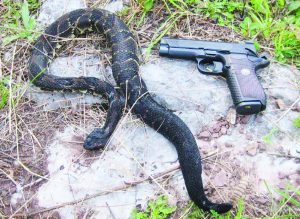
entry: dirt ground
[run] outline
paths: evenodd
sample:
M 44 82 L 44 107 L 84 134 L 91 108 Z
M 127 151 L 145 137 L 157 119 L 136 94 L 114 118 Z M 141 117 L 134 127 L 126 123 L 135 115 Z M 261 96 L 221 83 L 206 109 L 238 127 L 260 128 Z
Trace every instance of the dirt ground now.
M 107 104 L 105 100 L 85 94 L 67 94 L 43 91 L 28 82 L 27 62 L 32 44 L 24 40 L 19 40 L 1 49 L 0 66 L 0 77 L 8 77 L 11 82 L 10 87 L 11 101 L 0 112 L 0 216 L 4 218 L 10 217 L 89 218 L 127 218 L 135 207 L 145 207 L 148 200 L 163 194 L 168 196 L 171 204 L 175 204 L 182 210 L 189 200 L 178 163 L 176 151 L 170 142 L 145 125 L 127 110 L 110 142 L 103 151 L 85 151 L 82 146 L 85 137 L 94 128 L 104 124 L 106 114 Z M 283 198 L 276 192 L 280 189 L 297 198 L 287 185 L 299 187 L 300 181 L 300 130 L 293 126 L 292 122 L 300 112 L 300 72 L 295 67 L 280 65 L 271 59 L 271 65 L 260 73 L 260 78 L 268 98 L 268 106 L 265 112 L 254 116 L 238 116 L 232 106 L 232 101 L 224 79 L 200 75 L 193 61 L 173 60 L 159 57 L 155 47 L 150 57 L 145 58 L 141 66 L 141 73 L 150 91 L 158 102 L 174 111 L 189 126 L 197 140 L 202 157 L 206 192 L 210 199 L 220 201 L 232 201 L 236 205 L 241 197 L 245 202 L 245 214 L 252 218 L 267 217 L 282 209 L 295 214 L 300 214 L 300 210 L 291 207 L 287 200 L 284 206 L 278 204 Z M 105 76 L 98 76 L 114 83 L 111 74 L 109 49 L 101 36 L 88 35 L 86 40 L 75 39 L 63 46 L 60 50 L 59 58 L 51 64 L 51 71 L 59 75 L 61 70 L 66 76 L 93 75 L 102 72 Z M 204 20 L 191 16 L 188 23 L 184 20 L 171 30 L 169 35 L 178 38 L 217 40 L 236 42 L 244 38 L 229 28 L 217 26 L 212 20 Z M 142 49 L 146 48 L 164 18 L 154 12 L 138 30 L 133 22 L 130 27 L 134 32 L 139 45 Z M 51 1 L 46 1 L 39 14 L 41 30 L 47 17 L 51 12 Z M 54 10 L 57 16 L 66 12 L 66 7 L 60 6 Z M 173 218 L 184 218 L 186 214 L 178 210 Z M 80 6 L 83 2 L 73 1 Z M 59 0 L 54 0 L 53 7 Z

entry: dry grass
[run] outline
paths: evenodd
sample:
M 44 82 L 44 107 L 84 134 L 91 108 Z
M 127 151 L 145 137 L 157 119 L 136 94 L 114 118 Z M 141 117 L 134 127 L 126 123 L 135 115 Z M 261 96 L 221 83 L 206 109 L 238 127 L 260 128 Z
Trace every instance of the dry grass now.
M 28 87 L 27 64 L 31 46 L 28 42 L 21 40 L 2 48 L 1 47 L 0 62 L 0 77 L 9 77 L 12 82 L 10 88 L 10 100 L 8 106 L 0 110 L 0 183 L 1 187 L 0 216 L 10 216 L 16 213 L 30 212 L 37 207 L 34 199 L 38 187 L 48 179 L 47 167 L 47 147 L 52 141 L 56 131 L 63 131 L 65 127 L 70 125 L 78 127 L 78 136 L 74 141 L 74 147 L 80 147 L 87 133 L 86 124 L 102 125 L 105 117 L 105 109 L 100 106 L 79 105 L 75 108 L 63 108 L 55 110 L 45 110 L 43 105 L 39 105 L 28 98 L 25 94 Z M 173 37 L 188 38 L 193 38 L 209 40 L 238 41 L 242 39 L 241 35 L 229 28 L 217 26 L 213 21 L 200 19 L 199 15 L 187 14 L 178 19 L 176 23 L 167 23 L 166 27 L 171 25 L 169 35 Z M 204 166 L 205 171 L 213 175 L 224 169 L 232 174 L 232 187 L 241 182 L 241 193 L 249 194 L 245 199 L 247 209 L 246 213 L 252 217 L 256 217 L 260 215 L 266 215 L 270 214 L 269 205 L 262 206 L 257 200 L 257 194 L 251 194 L 251 185 L 245 182 L 243 168 L 230 165 L 228 155 L 229 151 L 216 151 L 207 160 Z M 166 19 L 167 14 L 163 5 L 157 7 L 146 19 L 141 27 L 136 26 L 140 16 L 141 7 L 131 2 L 132 14 L 122 16 L 127 21 L 132 31 L 136 34 L 136 38 L 141 48 L 147 48 L 162 32 L 156 32 Z M 104 65 L 110 64 L 110 55 L 106 46 L 99 48 L 98 43 L 104 44 L 102 36 L 88 36 L 88 39 L 73 39 L 61 49 L 60 55 L 69 56 L 87 54 L 95 54 L 100 55 Z M 166 188 L 169 180 L 178 170 L 177 165 L 173 170 L 158 176 L 147 176 L 145 180 L 151 179 L 167 194 Z M 225 191 L 218 189 L 209 178 L 207 187 L 212 189 L 206 192 L 216 199 L 222 200 Z M 12 206 L 10 196 L 22 187 L 22 201 L 16 206 Z M 83 152 L 85 157 L 100 157 L 101 152 Z M 86 2 L 89 6 L 97 6 L 105 1 Z M 136 158 L 132 155 L 133 159 L 143 168 Z M 19 98 L 18 105 L 12 104 Z M 135 20 L 130 16 L 137 14 Z M 127 113 L 131 121 L 135 120 Z M 97 39 L 97 42 L 90 42 Z M 131 186 L 139 183 L 135 182 Z M 231 195 L 226 193 L 226 197 Z

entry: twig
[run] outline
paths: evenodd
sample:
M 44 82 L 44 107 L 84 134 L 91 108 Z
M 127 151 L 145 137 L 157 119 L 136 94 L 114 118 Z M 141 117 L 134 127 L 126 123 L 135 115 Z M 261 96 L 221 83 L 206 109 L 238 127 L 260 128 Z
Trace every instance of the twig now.
M 12 106 L 13 108 L 12 103 L 12 77 L 14 66 L 14 60 L 16 49 L 16 43 L 13 50 L 13 55 L 10 72 L 9 87 L 9 133 L 12 133 Z
M 283 154 L 272 153 L 268 153 L 268 155 L 270 155 L 274 156 L 287 158 L 296 159 L 300 159 L 300 157 L 296 156 L 289 155 Z
M 106 201 L 106 205 L 109 210 L 110 213 L 113 219 L 117 219 L 116 218 L 113 213 L 110 207 Z
M 293 192 L 293 193 L 284 203 L 276 212 L 271 218 L 272 219 L 276 217 L 276 215 L 278 215 L 286 204 L 290 201 L 290 199 L 294 198 L 293 197 L 296 193 L 297 192 Z
M 8 217 L 4 217 L 6 218 L 13 219 L 15 216 L 18 217 L 17 214 L 19 211 L 25 207 L 26 207 L 27 204 L 31 202 L 30 201 L 34 199 L 35 197 L 35 195 L 36 197 L 38 193 L 36 193 L 32 196 L 21 206 L 10 216 Z M 25 217 L 27 216 L 21 215 L 24 217 Z
M 190 204 L 190 206 L 180 215 L 179 219 L 182 219 L 186 217 L 187 215 L 188 214 L 189 214 L 192 209 L 194 205 L 194 203 Z
M 16 187 L 19 185 L 12 177 L 3 170 L 0 168 L 0 171 L 3 172 L 4 175 L 14 183 Z
M 24 121 L 21 116 L 17 115 L 19 120 L 23 123 L 29 133 L 33 139 L 35 142 L 36 140 L 36 142 L 41 149 L 42 149 L 42 145 L 41 144 L 37 138 L 31 130 L 30 130 L 28 126 Z M 35 149 L 34 142 L 32 142 L 33 153 L 35 154 Z
M 35 181 L 23 186 L 22 188 L 23 190 L 36 184 L 44 180 L 47 180 L 45 179 L 49 177 L 49 174 L 45 175 L 47 176 L 43 176 L 46 178 L 40 178 Z
M 47 208 L 30 212 L 27 214 L 17 214 L 19 215 L 14 214 L 13 216 L 20 217 L 28 217 L 46 212 L 61 208 L 66 206 L 73 205 L 101 196 L 109 194 L 113 192 L 115 192 L 128 189 L 129 188 L 143 183 L 147 181 L 150 181 L 154 179 L 158 179 L 166 176 L 171 174 L 175 171 L 180 169 L 180 167 L 178 163 L 177 165 L 175 165 L 169 169 L 160 173 L 154 175 L 150 177 L 151 176 L 149 176 L 145 178 L 130 182 L 124 182 L 124 185 L 120 185 L 112 188 L 108 190 L 99 192 L 89 196 L 79 199 L 73 201 L 67 202 Z M 202 159 L 202 161 L 214 155 L 215 154 L 212 154 Z M 15 212 L 16 214 L 19 210 L 20 212 L 21 207 Z
M 0 55 L 0 79 L 1 79 L 3 75 L 2 70 L 2 60 Z
M 99 192 L 87 197 L 72 201 L 63 203 L 58 205 L 40 210 L 34 211 L 27 214 L 17 215 L 15 216 L 25 217 L 32 216 L 38 214 L 61 208 L 70 205 L 74 205 L 84 201 L 92 199 L 97 197 L 100 196 L 106 195 L 110 193 L 127 189 L 131 187 L 142 183 L 150 180 L 149 177 L 144 179 L 143 179 L 128 183 L 127 183 L 123 185 L 117 186 L 109 190 Z M 153 178 L 157 178 L 166 173 L 164 172 Z
M 300 95 L 295 102 L 294 100 L 294 102 L 280 117 L 274 122 L 278 124 L 278 123 L 283 117 L 284 119 L 284 115 L 285 117 L 291 109 L 300 101 Z
M 94 2 L 95 3 L 91 5 L 91 9 L 92 8 L 96 7 L 97 4 L 100 4 L 101 0 L 96 0 L 98 1 Z M 105 6 L 111 1 L 107 0 L 104 4 L 101 4 L 101 6 Z

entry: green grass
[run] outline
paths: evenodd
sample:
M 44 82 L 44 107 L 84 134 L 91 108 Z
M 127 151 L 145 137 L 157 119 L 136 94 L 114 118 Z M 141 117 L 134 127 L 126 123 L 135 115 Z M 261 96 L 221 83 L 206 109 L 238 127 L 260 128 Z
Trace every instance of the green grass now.
M 271 144 L 272 142 L 272 140 L 275 135 L 275 134 L 279 132 L 279 129 L 277 128 L 272 128 L 270 132 L 262 138 L 263 142 L 267 144 Z
M 232 212 L 228 212 L 225 214 L 219 214 L 216 212 L 212 211 L 210 215 L 197 207 L 193 204 L 192 209 L 191 207 L 190 214 L 189 212 L 187 216 L 186 214 L 186 219 L 202 219 L 206 218 L 223 219 L 247 219 L 251 217 L 245 216 L 244 215 L 244 204 L 243 200 L 240 200 L 238 205 L 237 208 L 235 216 L 232 216 Z
M 20 2 L 16 2 L 8 0 L 4 0 L 5 12 L 1 17 L 2 26 L 0 28 L 1 33 L 2 31 L 3 40 L 2 45 L 5 46 L 18 39 L 26 39 L 30 41 L 34 40 L 38 36 L 34 32 L 36 28 L 36 21 L 34 17 L 29 14 L 36 12 L 40 5 L 39 0 L 31 0 Z
M 1 80 L 0 83 L 0 109 L 4 108 L 7 105 L 9 97 L 9 88 L 8 90 L 7 85 L 4 80 Z
M 10 78 L 8 77 L 4 77 L 4 78 L 0 80 L 0 109 L 1 109 L 8 105 L 8 101 L 10 101 L 11 107 L 16 107 L 19 102 L 20 98 L 21 100 L 22 95 L 19 94 L 20 90 L 20 88 L 23 86 L 19 83 L 15 83 L 14 81 L 10 81 Z M 11 94 L 11 98 L 10 96 Z
M 209 218 L 218 219 L 249 219 L 253 217 L 253 213 L 254 209 L 253 210 L 248 207 L 252 205 L 247 205 L 247 212 L 245 209 L 246 207 L 243 200 L 241 198 L 235 209 L 231 211 L 224 214 L 219 214 L 212 211 L 211 214 L 207 213 L 200 209 L 191 202 L 184 207 L 185 208 L 178 209 L 174 206 L 168 205 L 168 199 L 164 196 L 160 196 L 155 200 L 149 201 L 147 208 L 144 210 L 133 209 L 130 219 L 163 219 L 172 218 L 175 212 L 180 218 L 193 219 L 211 219 Z M 298 186 L 298 188 L 290 184 L 288 184 L 285 189 L 271 189 L 279 195 L 279 199 L 271 198 L 274 197 L 270 187 L 266 185 L 269 191 L 270 201 L 268 205 L 271 206 L 261 206 L 261 210 L 262 210 L 268 214 L 263 217 L 259 217 L 264 219 L 273 218 L 277 219 L 286 218 L 290 219 L 295 218 L 300 218 L 299 212 L 300 206 L 300 191 Z
M 166 196 L 161 195 L 155 200 L 149 201 L 148 206 L 145 210 L 142 210 L 134 209 L 131 215 L 130 219 L 164 219 L 168 218 L 175 212 L 177 207 L 175 206 L 171 206 L 168 204 L 168 200 Z
M 212 19 L 217 21 L 218 24 L 222 26 L 227 26 L 229 25 L 233 27 L 235 26 L 232 24 L 237 24 L 236 17 L 236 12 L 241 13 L 243 9 L 244 5 L 242 1 L 237 1 L 223 0 L 221 1 L 204 1 L 200 4 L 198 5 L 200 6 L 197 10 L 198 13 L 201 13 L 208 18 Z
M 230 26 L 238 32 L 241 32 L 246 37 L 261 42 L 261 44 L 267 43 L 275 48 L 275 56 L 278 61 L 284 63 L 289 62 L 299 67 L 300 67 L 300 39 L 299 35 L 300 25 L 300 1 L 292 1 L 278 0 L 271 3 L 267 0 L 254 0 L 246 1 L 245 5 L 243 1 L 236 1 L 219 0 L 215 1 L 207 1 L 205 5 L 199 9 L 199 12 L 212 19 L 215 19 L 220 26 Z M 240 16 L 244 16 L 242 20 Z
M 293 123 L 295 127 L 296 127 L 300 128 L 300 116 L 298 116 L 294 121 Z
M 272 52 L 277 61 L 283 63 L 289 63 L 294 65 L 300 67 L 300 2 L 299 0 L 290 1 L 282 0 L 271 1 L 265 0 L 253 0 L 247 1 L 239 0 L 235 1 L 225 0 L 208 0 L 204 1 L 196 0 L 163 0 L 164 7 L 167 13 L 169 19 L 172 15 L 176 17 L 180 14 L 186 18 L 190 15 L 194 15 L 201 16 L 197 19 L 205 18 L 214 20 L 218 25 L 231 27 L 236 31 L 243 34 L 246 39 L 251 39 L 255 41 L 258 48 L 270 48 L 269 51 Z M 143 23 L 147 15 L 154 9 L 156 4 L 154 0 L 138 0 L 137 2 L 142 8 L 142 14 L 138 23 L 138 27 Z M 152 41 L 157 43 L 162 36 L 169 32 L 162 30 L 156 33 Z M 168 23 L 169 30 L 177 23 Z M 152 49 L 153 45 L 151 45 L 148 50 Z
M 294 186 L 288 183 L 284 189 L 273 189 L 273 191 L 279 195 L 279 201 L 278 199 L 274 200 L 272 200 L 272 207 L 271 205 L 272 214 L 269 216 L 277 219 L 282 218 L 289 218 L 293 219 L 296 218 L 300 218 L 299 210 L 300 208 L 300 190 L 299 186 L 297 187 Z M 270 195 L 272 195 L 271 189 L 270 189 L 268 185 L 266 185 L 269 191 Z M 270 217 L 266 217 L 264 218 L 268 218 Z

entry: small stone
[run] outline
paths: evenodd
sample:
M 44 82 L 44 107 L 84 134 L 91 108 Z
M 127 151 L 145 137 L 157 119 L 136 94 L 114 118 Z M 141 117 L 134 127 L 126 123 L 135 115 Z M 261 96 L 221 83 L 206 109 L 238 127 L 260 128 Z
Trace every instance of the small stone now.
M 227 128 L 223 126 L 221 129 L 221 132 L 224 136 L 227 132 Z
M 219 137 L 219 133 L 213 133 L 212 136 L 214 138 L 218 138 Z
M 249 116 L 242 116 L 240 119 L 240 123 L 243 124 L 247 124 L 251 117 L 252 116 L 247 115 Z
M 285 109 L 286 107 L 286 106 L 284 102 L 282 99 L 277 99 L 275 102 L 277 107 L 280 109 Z
M 228 180 L 226 173 L 224 170 L 222 170 L 218 172 L 215 177 L 213 181 L 214 185 L 218 187 L 220 187 L 226 185 Z
M 241 134 L 245 134 L 245 130 L 244 127 L 240 127 L 239 130 L 240 135 Z
M 258 144 L 259 152 L 263 152 L 266 151 L 267 148 L 265 144 L 260 142 Z
M 258 123 L 262 123 L 263 121 L 263 117 L 260 115 L 257 116 L 255 121 Z
M 225 145 L 225 147 L 229 147 L 229 148 L 233 147 L 233 144 L 226 142 Z
M 211 170 L 211 167 L 209 165 L 205 165 L 204 163 L 203 168 L 204 170 L 209 171 Z
M 216 133 L 218 133 L 221 129 L 221 124 L 220 123 L 216 123 L 213 127 L 213 131 Z
M 226 119 L 228 122 L 229 123 L 233 125 L 236 124 L 236 115 L 237 117 L 236 110 L 234 108 L 230 108 L 227 114 Z
M 211 145 L 211 147 L 215 148 L 216 149 L 217 149 L 219 145 L 214 141 L 213 142 Z
M 201 149 L 203 150 L 200 151 L 205 155 L 206 155 L 211 151 L 205 150 Z
M 221 124 L 219 125 L 224 126 L 228 126 L 228 122 L 227 121 L 223 121 L 219 123 Z
M 200 135 L 199 133 L 197 137 L 200 139 L 204 139 L 208 140 L 211 136 L 211 133 L 208 131 L 204 131 L 200 133 Z
M 204 113 L 206 109 L 207 108 L 203 105 L 198 105 L 197 110 L 198 111 L 202 113 Z
M 215 120 L 220 121 L 224 120 L 223 119 L 223 116 L 219 115 L 216 115 L 215 118 Z
M 253 136 L 249 134 L 246 134 L 246 139 L 251 141 L 252 139 L 253 141 Z
M 258 144 L 257 143 L 253 143 L 251 144 L 246 147 L 246 153 L 251 156 L 255 156 L 256 155 L 258 150 L 257 150 L 258 148 Z
M 278 187 L 281 189 L 285 189 L 286 185 L 286 182 L 282 181 L 278 184 Z
M 286 178 L 286 175 L 281 172 L 279 172 L 278 175 L 279 179 L 283 179 Z
M 299 186 L 300 182 L 300 175 L 297 173 L 295 173 L 288 176 L 289 180 L 290 178 L 291 183 L 296 184 L 298 184 Z
M 49 218 L 57 219 L 61 218 L 59 213 L 56 211 L 55 211 L 49 215 L 50 217 Z
M 215 128 L 211 127 L 207 130 L 211 133 L 214 133 L 214 129 Z

